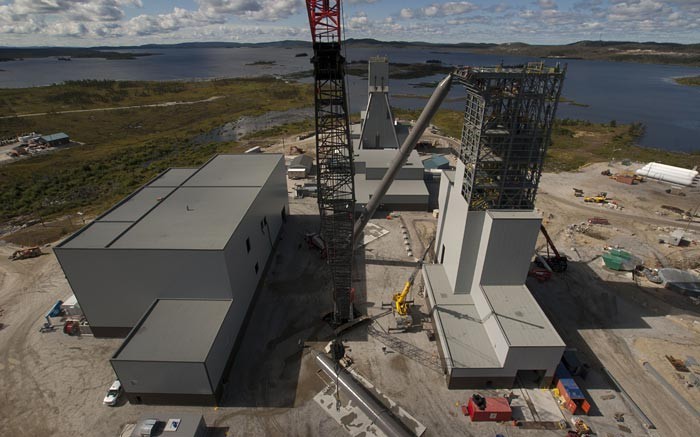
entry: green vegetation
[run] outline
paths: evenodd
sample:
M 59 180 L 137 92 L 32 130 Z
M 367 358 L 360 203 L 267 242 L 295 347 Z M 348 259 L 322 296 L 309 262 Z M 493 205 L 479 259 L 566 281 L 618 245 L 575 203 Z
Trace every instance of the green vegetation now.
M 679 84 L 683 85 L 692 86 L 700 86 L 700 76 L 694 76 L 690 77 L 674 78 L 674 81 Z
M 569 104 L 569 105 L 581 107 L 590 107 L 590 105 L 588 104 L 577 102 L 564 96 L 560 96 L 559 101 L 561 103 Z
M 251 140 L 283 137 L 299 133 L 313 131 L 315 127 L 314 119 L 308 119 L 302 121 L 287 123 L 269 128 L 267 129 L 254 132 L 243 137 L 242 140 Z
M 99 80 L 81 80 L 77 81 L 68 81 L 62 84 L 24 89 L 0 89 L 0 116 L 41 112 L 56 112 L 64 110 L 83 109 L 153 104 L 171 101 L 193 101 L 202 100 L 217 95 L 224 95 L 235 91 L 237 86 L 229 81 L 182 82 L 180 81 L 156 82 Z
M 194 166 L 202 163 L 215 153 L 241 151 L 244 146 L 234 143 L 193 144 L 192 138 L 245 115 L 254 116 L 270 111 L 312 106 L 313 94 L 307 84 L 289 84 L 269 78 L 237 79 L 202 82 L 175 82 L 171 83 L 127 82 L 128 86 L 117 82 L 83 82 L 57 86 L 16 90 L 0 90 L 1 113 L 38 112 L 53 98 L 85 101 L 81 107 L 98 108 L 106 105 L 98 96 L 108 96 L 124 88 L 129 94 L 122 100 L 124 106 L 155 101 L 181 100 L 196 100 L 218 95 L 225 97 L 214 101 L 184 106 L 173 106 L 49 115 L 36 117 L 3 119 L 0 125 L 0 138 L 31 131 L 44 132 L 64 131 L 85 145 L 37 156 L 0 166 L 0 220 L 7 221 L 20 216 L 49 218 L 79 210 L 88 213 L 98 213 L 170 166 Z M 69 109 L 66 102 L 61 102 L 61 109 Z M 155 90 L 163 90 L 157 100 Z M 77 89 L 89 97 L 81 96 Z

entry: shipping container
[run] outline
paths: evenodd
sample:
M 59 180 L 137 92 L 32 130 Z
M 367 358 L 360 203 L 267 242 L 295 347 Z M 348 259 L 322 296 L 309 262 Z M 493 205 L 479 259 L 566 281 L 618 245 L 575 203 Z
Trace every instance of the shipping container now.
M 508 399 L 500 397 L 486 397 L 486 405 L 483 410 L 478 407 L 472 398 L 470 398 L 467 408 L 471 421 L 495 421 L 499 422 L 504 421 L 510 421 L 512 418 L 512 410 L 508 401 Z
M 573 414 L 581 413 L 585 413 L 587 414 L 590 409 L 590 404 L 586 399 L 582 391 L 574 380 L 573 378 L 567 378 L 563 377 L 558 380 L 556 388 L 558 389 L 560 395 L 564 400 L 564 405 L 567 410 Z

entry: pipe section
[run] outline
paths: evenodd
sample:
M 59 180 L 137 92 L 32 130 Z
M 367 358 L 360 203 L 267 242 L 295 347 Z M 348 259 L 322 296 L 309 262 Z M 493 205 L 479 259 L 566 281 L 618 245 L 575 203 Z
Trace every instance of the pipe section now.
M 434 115 L 447 95 L 451 87 L 452 79 L 452 74 L 450 74 L 439 83 L 412 129 L 400 148 L 394 159 L 391 163 L 380 183 L 361 213 L 354 226 L 353 239 L 353 243 L 356 244 L 364 228 L 378 208 L 382 200 L 395 178 L 398 172 L 403 166 Z
M 337 376 L 337 382 L 340 388 L 357 403 L 364 413 L 389 437 L 415 437 L 398 419 L 394 417 L 390 410 L 379 401 L 363 386 L 352 377 L 344 368 L 340 367 Z M 326 374 L 334 380 L 336 380 L 336 365 L 331 359 L 324 354 L 317 352 L 316 359 L 318 365 Z

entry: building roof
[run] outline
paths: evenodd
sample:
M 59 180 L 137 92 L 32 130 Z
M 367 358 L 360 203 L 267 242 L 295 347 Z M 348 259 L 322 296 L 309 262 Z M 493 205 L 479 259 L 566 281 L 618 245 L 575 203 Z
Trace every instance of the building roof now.
M 305 154 L 301 154 L 296 156 L 292 159 L 290 163 L 289 168 L 302 168 L 308 171 L 310 171 L 313 165 L 313 158 L 310 156 Z
M 434 307 L 433 316 L 437 323 L 440 341 L 444 343 L 445 354 L 451 368 L 499 368 L 501 365 L 470 294 L 453 294 L 442 264 L 426 264 L 423 268 L 427 288 Z
M 481 285 L 482 289 L 510 346 L 566 346 L 563 342 L 525 285 Z
M 277 166 L 283 166 L 283 156 L 278 154 L 218 155 L 198 169 L 188 169 L 176 168 L 168 170 L 112 208 L 58 247 L 67 249 L 102 248 L 127 249 L 171 249 L 216 250 L 223 249 Z
M 365 163 L 365 168 L 383 168 L 387 169 L 398 152 L 396 149 L 358 149 L 360 150 L 355 150 L 354 161 Z M 423 168 L 423 164 L 418 153 L 414 150 L 410 154 L 408 159 L 404 165 L 404 169 L 406 167 Z
M 53 134 L 41 136 L 42 139 L 47 142 L 54 141 L 62 139 L 69 139 L 68 135 L 62 132 L 61 132 Z
M 419 196 L 424 197 L 427 205 L 429 194 L 428 190 L 423 180 L 405 180 L 397 179 L 393 181 L 385 195 L 385 199 L 395 198 L 399 196 Z M 381 182 L 381 180 L 366 180 L 363 175 L 355 175 L 355 191 L 357 202 L 361 204 L 366 204 Z
M 445 169 L 449 168 L 449 161 L 446 157 L 442 155 L 435 154 L 430 157 L 422 160 L 423 164 L 426 169 Z
M 140 431 L 143 424 L 146 420 L 155 419 L 166 424 L 172 420 L 179 420 L 178 428 L 174 431 L 169 429 L 157 434 L 161 437 L 193 437 L 197 435 L 199 425 L 203 420 L 202 414 L 180 412 L 172 413 L 160 413 L 152 411 L 141 415 L 132 432 L 130 437 L 141 437 Z
M 176 299 L 157 299 L 127 337 L 111 360 L 118 361 L 150 361 L 173 362 L 204 362 L 233 303 L 231 299 L 216 300 Z

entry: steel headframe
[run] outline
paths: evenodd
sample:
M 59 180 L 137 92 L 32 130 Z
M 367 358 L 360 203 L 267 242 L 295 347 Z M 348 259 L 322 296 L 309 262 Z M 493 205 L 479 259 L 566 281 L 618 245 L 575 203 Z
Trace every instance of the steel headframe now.
M 533 209 L 545 155 L 551 141 L 551 131 L 567 67 L 546 66 L 542 63 L 531 63 L 525 66 L 482 68 L 460 68 L 455 73 L 455 78 L 467 88 L 467 96 L 461 142 L 460 159 L 465 165 L 465 176 L 461 190 L 471 210 L 502 209 Z
M 334 303 L 334 323 L 340 323 L 352 319 L 352 292 L 353 230 L 355 203 L 353 153 L 350 138 L 345 79 L 345 60 L 340 51 L 340 2 L 329 0 L 322 1 L 306 0 L 313 39 L 314 55 L 311 61 L 314 65 L 318 201 L 321 220 L 321 234 L 326 246 L 326 258 L 331 271 Z

